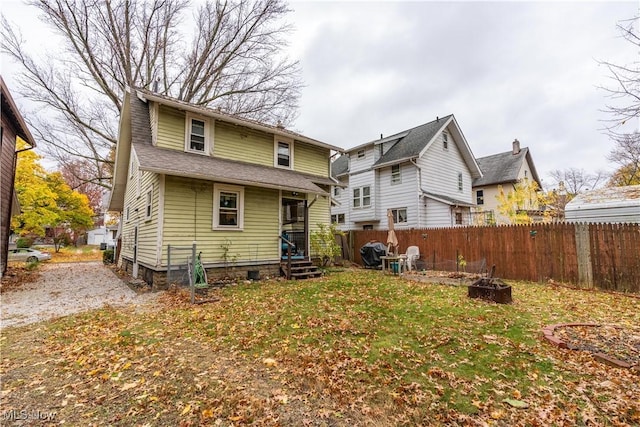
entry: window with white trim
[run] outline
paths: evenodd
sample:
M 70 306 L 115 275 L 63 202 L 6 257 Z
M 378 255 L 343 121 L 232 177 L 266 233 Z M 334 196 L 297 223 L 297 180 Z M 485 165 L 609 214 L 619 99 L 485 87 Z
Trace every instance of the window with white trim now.
M 366 149 L 362 149 L 357 151 L 357 158 L 364 158 L 366 153 L 365 150 Z
M 461 212 L 455 212 L 455 224 L 458 225 L 462 225 L 463 223 L 463 217 Z
M 445 132 L 443 132 L 442 137 L 443 145 L 443 149 L 447 150 L 448 148 L 448 140 L 449 142 L 448 134 Z
M 370 190 L 370 186 L 362 186 L 364 187 L 353 188 L 353 208 L 359 208 L 370 207 L 371 203 Z
M 244 195 L 244 188 L 239 186 L 223 185 L 214 185 L 213 229 L 236 230 L 243 230 Z
M 185 151 L 203 154 L 208 154 L 210 150 L 210 119 L 198 116 L 187 114 L 186 119 L 186 128 Z
M 274 162 L 276 167 L 279 167 L 293 169 L 293 143 L 277 139 L 275 142 L 275 157 Z
M 407 222 L 407 209 L 405 208 L 398 208 L 396 209 L 391 209 L 394 224 L 406 224 Z
M 127 205 L 126 210 L 125 220 L 128 221 L 130 220 L 130 207 L 128 206 Z
M 393 165 L 391 168 L 391 185 L 401 184 L 401 172 L 400 165 Z
M 483 205 L 484 203 L 484 197 L 483 190 L 477 190 L 476 193 L 476 201 L 477 205 Z
M 341 188 L 336 186 L 335 188 L 334 186 L 334 196 L 336 197 L 340 196 L 341 192 Z
M 459 191 L 463 191 L 463 175 L 462 173 L 458 173 L 458 189 Z
M 152 209 L 153 189 L 151 188 L 147 191 L 146 195 L 145 212 L 145 219 L 147 220 L 151 219 L 152 213 Z

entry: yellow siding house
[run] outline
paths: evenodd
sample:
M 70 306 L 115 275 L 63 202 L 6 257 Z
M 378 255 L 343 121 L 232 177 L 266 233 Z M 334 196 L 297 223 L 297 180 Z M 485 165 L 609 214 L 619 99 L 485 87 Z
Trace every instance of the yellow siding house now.
M 245 119 L 141 89 L 131 89 L 126 92 L 121 114 L 112 193 L 109 210 L 121 212 L 118 264 L 155 287 L 165 287 L 170 246 L 175 260 L 181 249 L 195 244 L 208 273 L 227 273 L 231 263 L 235 274 L 257 269 L 262 275 L 278 273 L 283 260 L 289 253 L 282 237 L 292 243 L 292 255 L 298 259 L 309 260 L 309 233 L 320 223 L 330 223 L 330 188 L 337 183 L 330 176 L 330 157 L 341 149 L 285 129 Z

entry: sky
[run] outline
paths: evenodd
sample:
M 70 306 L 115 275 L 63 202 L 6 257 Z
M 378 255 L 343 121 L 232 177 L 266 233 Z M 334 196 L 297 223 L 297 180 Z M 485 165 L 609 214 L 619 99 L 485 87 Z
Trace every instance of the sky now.
M 599 61 L 627 64 L 638 60 L 639 51 L 621 37 L 615 24 L 639 15 L 639 1 L 615 2 L 543 2 L 323 1 L 293 1 L 287 21 L 294 26 L 287 54 L 301 63 L 305 85 L 301 95 L 299 116 L 292 128 L 305 135 L 336 146 L 348 148 L 411 128 L 449 114 L 454 115 L 474 155 L 482 157 L 510 150 L 512 141 L 517 138 L 523 147 L 529 147 L 537 170 L 545 188 L 553 183 L 548 172 L 558 169 L 577 168 L 592 173 L 598 170 L 612 171 L 615 166 L 605 158 L 614 145 L 602 130 L 609 116 L 602 111 L 610 100 L 600 87 L 613 85 L 608 71 Z M 36 49 L 55 48 L 55 38 L 48 37 L 46 27 L 34 17 L 21 20 L 23 34 Z M 30 10 L 17 1 L 4 0 L 0 9 L 14 23 L 18 16 L 29 16 Z M 11 78 L 3 58 L 2 73 L 11 89 Z M 640 129 L 637 122 L 624 125 L 627 132 Z

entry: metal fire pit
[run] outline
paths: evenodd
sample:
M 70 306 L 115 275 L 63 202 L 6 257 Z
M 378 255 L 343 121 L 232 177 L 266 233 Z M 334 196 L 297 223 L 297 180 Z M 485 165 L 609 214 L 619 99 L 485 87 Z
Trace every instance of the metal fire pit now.
M 511 286 L 506 284 L 501 280 L 493 277 L 495 270 L 495 265 L 494 265 L 489 276 L 490 277 L 484 277 L 477 280 L 468 287 L 468 298 L 478 298 L 493 301 L 502 304 L 508 304 L 512 302 Z

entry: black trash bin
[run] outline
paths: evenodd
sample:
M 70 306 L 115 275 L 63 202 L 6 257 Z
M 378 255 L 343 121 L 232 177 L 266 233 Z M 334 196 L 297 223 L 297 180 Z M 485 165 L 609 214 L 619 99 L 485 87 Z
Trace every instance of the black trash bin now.
M 365 268 L 377 268 L 381 267 L 382 263 L 381 257 L 386 255 L 386 247 L 383 243 L 379 242 L 370 242 L 361 247 L 360 252 L 363 264 Z

